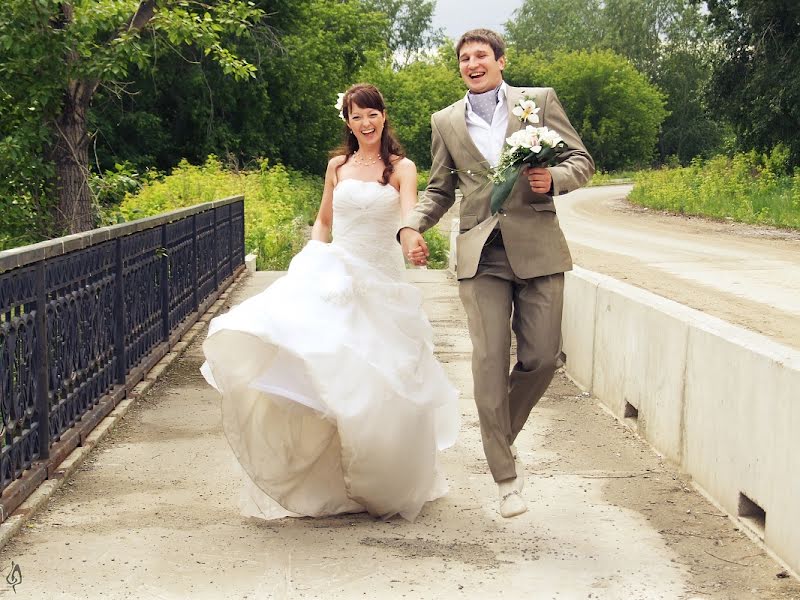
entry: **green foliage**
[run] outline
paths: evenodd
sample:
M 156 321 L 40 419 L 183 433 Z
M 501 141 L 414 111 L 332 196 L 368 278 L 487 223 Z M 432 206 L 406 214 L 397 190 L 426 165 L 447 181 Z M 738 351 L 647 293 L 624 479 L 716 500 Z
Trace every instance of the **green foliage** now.
M 386 100 L 388 117 L 408 155 L 420 168 L 430 167 L 431 114 L 444 108 L 464 95 L 464 87 L 459 75 L 457 68 L 453 68 L 442 59 L 430 61 L 417 61 L 397 71 L 387 66 L 371 66 L 364 69 L 359 75 L 361 79 L 375 84 L 382 92 Z
M 717 218 L 728 218 L 743 222 L 795 228 L 800 228 L 800 172 L 792 176 L 786 175 L 786 148 L 778 148 L 769 154 L 759 154 L 754 151 L 736 154 L 732 157 L 716 156 L 708 160 L 696 159 L 687 167 L 637 173 L 635 187 L 629 197 L 631 201 L 641 205 L 682 214 L 699 215 Z
M 675 49 L 662 58 L 660 71 L 655 82 L 666 94 L 666 104 L 669 112 L 662 126 L 662 133 L 659 140 L 659 157 L 662 162 L 667 162 L 672 156 L 685 166 L 695 157 L 707 157 L 721 149 L 724 134 L 726 129 L 724 123 L 711 115 L 704 95 L 710 78 L 710 62 L 708 57 L 694 49 L 679 50 Z
M 201 203 L 237 195 L 245 195 L 245 251 L 257 253 L 257 269 L 262 270 L 285 270 L 294 255 L 300 251 L 310 236 L 310 228 L 316 217 L 322 192 L 323 180 L 319 177 L 305 174 L 279 164 L 272 166 L 262 160 L 259 170 L 237 171 L 226 169 L 217 157 L 210 156 L 202 166 L 196 166 L 184 161 L 167 177 L 148 175 L 138 192 L 127 194 L 120 206 L 104 211 L 104 221 L 109 223 L 142 218 Z M 449 243 L 445 235 L 434 229 L 424 234 L 430 249 L 429 267 L 438 269 L 447 267 Z
M 101 207 L 107 207 L 120 204 L 124 199 L 126 195 L 133 193 L 141 187 L 140 174 L 134 170 L 130 164 L 121 164 L 117 163 L 112 170 L 107 170 L 102 175 L 91 174 L 89 183 L 95 203 Z M 145 175 L 149 180 L 158 177 L 157 171 L 150 171 Z
M 426 189 L 429 177 L 430 177 L 430 171 L 423 169 L 418 169 L 417 174 L 417 191 L 423 191 Z
M 367 4 L 385 15 L 389 23 L 387 46 L 390 54 L 393 58 L 392 62 L 396 67 L 409 64 L 412 60 L 419 57 L 423 51 L 433 48 L 440 44 L 444 37 L 442 29 L 432 29 L 432 19 L 436 4 L 436 0 L 368 0 Z
M 664 93 L 669 114 L 662 124 L 658 147 L 658 158 L 661 162 L 674 155 L 685 165 L 695 156 L 706 156 L 720 150 L 725 129 L 717 111 L 710 110 L 705 100 L 705 92 L 711 78 L 711 66 L 717 46 L 698 2 L 694 0 L 540 0 L 525 0 L 507 24 L 508 38 L 522 59 L 531 62 L 526 55 L 536 56 L 538 61 L 545 60 L 559 52 L 600 50 L 607 49 L 627 58 L 643 74 Z M 533 78 L 526 81 L 527 85 L 551 85 L 547 80 Z M 526 73 L 535 70 L 530 63 L 520 69 Z M 515 71 L 514 54 L 510 53 L 510 70 Z
M 244 0 L 205 3 L 173 2 L 155 8 L 155 3 L 126 0 L 35 0 L 7 0 L 0 4 L 0 149 L 0 202 L 4 205 L 25 205 L 21 213 L 38 215 L 32 224 L 37 236 L 55 233 L 51 228 L 50 209 L 57 207 L 56 221 L 74 231 L 91 225 L 86 218 L 90 202 L 88 157 L 91 138 L 86 128 L 86 117 L 98 86 L 118 89 L 133 69 L 148 70 L 162 51 L 174 52 L 178 45 L 191 45 L 215 62 L 223 72 L 239 79 L 251 78 L 256 68 L 230 51 L 225 42 L 249 34 L 249 25 L 263 17 L 264 12 Z M 25 222 L 18 219 L 8 226 L 18 230 Z
M 386 55 L 387 22 L 385 16 L 371 10 L 358 0 L 335 2 L 312 0 L 298 10 L 299 19 L 296 28 L 282 37 L 284 52 L 271 58 L 269 65 L 262 65 L 264 77 L 268 79 L 269 100 L 273 108 L 261 127 L 268 133 L 268 145 L 263 149 L 266 156 L 296 168 L 322 174 L 327 164 L 328 154 L 342 134 L 343 126 L 334 107 L 337 95 L 357 80 L 356 73 L 366 64 L 369 57 L 378 58 Z
M 530 81 L 547 82 L 548 86 L 554 87 L 570 119 L 595 161 L 599 170 L 615 170 L 645 165 L 652 160 L 660 126 L 666 115 L 663 94 L 656 88 L 624 58 L 610 51 L 555 53 L 550 61 L 537 60 L 537 56 L 518 56 L 509 66 L 507 80 L 514 85 L 528 85 Z
M 436 226 L 424 232 L 423 236 L 428 246 L 429 251 L 428 264 L 428 268 L 433 269 L 444 269 L 448 267 L 449 249 L 449 240 L 445 234 L 440 231 Z
M 800 19 L 800 4 L 785 0 L 708 0 L 709 18 L 723 46 L 722 54 L 715 63 L 709 98 L 712 107 L 732 122 L 738 136 L 738 148 L 753 148 L 763 151 L 782 141 L 789 148 L 791 165 L 800 165 L 800 137 L 796 134 L 800 127 Z
M 168 176 L 162 179 L 146 182 L 138 193 L 128 195 L 116 211 L 109 212 L 105 218 L 110 221 L 136 219 L 239 194 L 245 195 L 245 246 L 247 252 L 257 251 L 257 268 L 263 270 L 285 270 L 293 256 L 304 246 L 309 233 L 309 228 L 316 216 L 322 192 L 322 178 L 304 174 L 280 165 L 271 166 L 264 160 L 259 170 L 243 172 L 227 171 L 216 157 L 212 156 L 201 166 L 194 166 L 184 161 Z
M 598 0 L 525 0 L 505 25 L 507 42 L 519 50 L 531 53 L 536 52 L 547 54 L 559 51 L 564 52 L 583 50 L 599 47 L 603 36 L 601 15 L 602 3 Z
M 384 69 L 391 75 L 392 50 L 416 52 L 437 37 L 430 29 L 431 2 L 423 0 L 285 0 L 257 4 L 269 13 L 264 20 L 269 32 L 230 41 L 231 47 L 259 69 L 255 77 L 241 83 L 230 79 L 197 48 L 190 47 L 160 56 L 158 62 L 143 69 L 133 69 L 127 92 L 118 97 L 106 89 L 97 103 L 93 124 L 98 131 L 98 154 L 103 170 L 118 162 L 129 161 L 139 170 L 149 166 L 168 171 L 182 158 L 199 163 L 209 154 L 215 154 L 234 164 L 246 165 L 255 157 L 262 156 L 302 170 L 323 174 L 330 150 L 337 144 L 344 130 L 333 107 L 338 92 L 361 80 L 373 81 L 370 74 Z M 403 115 L 412 134 L 429 126 L 429 115 L 417 110 L 412 123 Z M 458 79 L 457 68 L 447 74 Z M 428 156 L 427 146 L 421 155 Z M 402 132 L 403 142 L 408 132 Z
M 596 171 L 587 185 L 587 187 L 591 187 L 609 185 L 629 184 L 633 182 L 639 171 L 627 170 L 615 171 L 610 172 L 602 171 Z

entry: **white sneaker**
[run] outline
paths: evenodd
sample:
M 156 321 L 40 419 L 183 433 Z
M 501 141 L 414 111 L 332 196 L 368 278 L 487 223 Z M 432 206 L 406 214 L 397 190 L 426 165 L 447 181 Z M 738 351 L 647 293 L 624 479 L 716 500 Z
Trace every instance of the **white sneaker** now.
M 517 487 L 517 479 L 511 481 L 499 483 L 498 488 L 500 496 L 500 502 L 499 511 L 502 517 L 507 518 L 513 517 L 521 514 L 527 511 L 527 506 Z
M 515 490 L 501 499 L 499 510 L 500 513 L 503 518 L 510 518 L 524 513 L 528 510 L 525 502 L 520 495 L 518 491 Z

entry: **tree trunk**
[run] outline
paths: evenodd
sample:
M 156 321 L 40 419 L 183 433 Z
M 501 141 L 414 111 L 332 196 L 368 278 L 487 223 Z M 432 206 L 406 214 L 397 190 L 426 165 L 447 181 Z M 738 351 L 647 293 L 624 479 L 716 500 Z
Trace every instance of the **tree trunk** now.
M 72 234 L 92 229 L 95 225 L 89 181 L 89 148 L 90 140 L 87 129 L 86 116 L 99 81 L 89 79 L 70 81 L 64 95 L 64 105 L 61 113 L 53 123 L 53 134 L 52 159 L 55 164 L 56 187 L 58 199 L 56 222 L 59 234 L 67 233 Z M 156 0 L 142 0 L 125 28 L 129 31 L 140 31 L 155 15 Z M 66 1 L 60 4 L 60 16 L 53 24 L 54 29 L 65 29 L 74 22 L 74 8 L 71 2 Z M 77 51 L 69 50 L 65 58 L 68 64 L 77 65 L 80 59 Z
M 88 156 L 89 140 L 86 123 L 86 114 L 89 101 L 76 91 L 84 86 L 71 84 L 70 90 L 66 93 L 63 110 L 54 123 L 54 134 L 53 159 L 55 164 L 56 184 L 58 199 L 58 213 L 56 217 L 56 224 L 60 232 L 69 234 L 82 232 L 94 228 L 94 222 L 89 182 Z

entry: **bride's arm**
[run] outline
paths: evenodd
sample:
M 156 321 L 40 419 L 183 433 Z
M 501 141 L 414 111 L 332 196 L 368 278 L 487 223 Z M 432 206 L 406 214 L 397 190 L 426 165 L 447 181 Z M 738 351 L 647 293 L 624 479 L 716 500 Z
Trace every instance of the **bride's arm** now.
M 418 201 L 417 180 L 417 172 L 415 164 L 410 159 L 404 158 L 395 166 L 395 174 L 399 182 L 401 213 L 401 222 L 405 221 L 406 217 L 412 212 Z M 417 266 L 425 265 L 429 254 L 427 243 L 419 232 L 405 226 L 399 231 L 398 236 L 406 259 Z
M 403 219 L 413 209 L 417 202 L 418 197 L 417 188 L 417 172 L 415 164 L 411 160 L 404 158 L 399 161 L 395 166 L 395 173 L 399 186 L 401 211 Z
M 331 233 L 333 214 L 333 191 L 335 186 L 336 176 L 336 168 L 341 165 L 345 157 L 341 156 L 337 156 L 330 160 L 327 167 L 326 172 L 323 192 L 319 211 L 312 229 L 311 239 L 314 240 L 329 243 L 331 239 Z

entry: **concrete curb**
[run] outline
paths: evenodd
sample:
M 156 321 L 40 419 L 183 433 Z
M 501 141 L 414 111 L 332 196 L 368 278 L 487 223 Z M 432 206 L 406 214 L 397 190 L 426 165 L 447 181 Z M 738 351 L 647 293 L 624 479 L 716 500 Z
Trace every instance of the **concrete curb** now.
M 800 572 L 800 525 L 797 500 L 800 495 L 800 480 L 791 476 L 800 469 L 800 443 L 795 433 L 800 427 L 800 352 L 763 336 L 612 278 L 577 267 L 566 275 L 562 329 L 567 371 L 571 379 L 604 405 L 617 419 L 628 425 L 657 451 L 692 477 L 697 488 L 794 574 Z
M 125 416 L 138 399 L 147 393 L 168 368 L 181 356 L 198 335 L 205 331 L 209 321 L 221 312 L 229 296 L 252 271 L 245 269 L 240 274 L 198 320 L 181 338 L 179 342 L 146 374 L 144 379 L 96 426 L 86 438 L 84 445 L 76 447 L 60 464 L 52 476 L 39 485 L 33 493 L 4 521 L 0 525 L 0 550 L 4 547 L 30 519 L 44 507 L 55 492 L 71 477 L 100 441 L 104 439 Z

